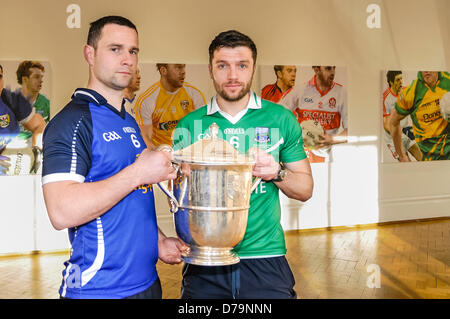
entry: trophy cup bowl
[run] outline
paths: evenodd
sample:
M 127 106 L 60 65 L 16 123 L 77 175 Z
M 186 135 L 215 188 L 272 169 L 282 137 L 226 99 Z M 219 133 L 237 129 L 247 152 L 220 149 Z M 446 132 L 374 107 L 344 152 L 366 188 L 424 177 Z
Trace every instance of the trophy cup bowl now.
M 211 138 L 203 139 L 180 151 L 174 151 L 167 145 L 158 148 L 169 151 L 174 153 L 173 165 L 177 168 L 177 178 L 169 182 L 170 190 L 162 184 L 158 184 L 161 189 L 169 198 L 177 236 L 190 246 L 189 252 L 182 256 L 184 261 L 191 264 L 211 266 L 236 264 L 240 259 L 232 250 L 243 238 L 246 230 L 251 192 L 255 189 L 260 180 L 252 181 L 252 170 L 254 163 L 253 159 L 239 153 L 227 142 L 217 137 L 218 128 L 215 123 L 210 126 Z

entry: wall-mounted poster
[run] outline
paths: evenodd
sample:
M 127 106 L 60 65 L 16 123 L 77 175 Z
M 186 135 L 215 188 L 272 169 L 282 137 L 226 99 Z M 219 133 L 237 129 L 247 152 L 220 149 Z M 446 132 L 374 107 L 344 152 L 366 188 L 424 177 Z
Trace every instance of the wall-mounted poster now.
M 149 148 L 155 147 L 162 144 L 172 145 L 172 133 L 180 119 L 190 112 L 206 104 L 209 99 L 215 92 L 210 78 L 207 65 L 190 65 L 175 63 L 140 63 L 138 73 L 131 85 L 132 89 L 126 90 L 126 107 L 130 114 L 134 116 L 141 129 L 141 132 L 146 143 Z
M 40 173 L 41 165 L 42 133 L 50 117 L 51 75 L 49 63 L 35 60 L 25 60 L 21 61 L 0 61 L 0 89 L 1 93 L 0 104 L 0 175 L 23 175 Z
M 381 106 L 383 111 L 382 130 L 382 153 L 383 162 L 398 162 L 443 160 L 450 159 L 450 125 L 448 121 L 450 117 L 450 76 L 449 72 L 425 71 L 385 70 L 382 74 L 382 95 Z
M 303 138 L 308 157 L 311 163 L 319 163 L 332 161 L 333 147 L 337 144 L 346 143 L 348 134 L 347 115 L 347 84 L 346 68 L 326 65 L 314 66 L 276 65 L 272 66 L 262 66 L 260 77 L 262 86 L 261 97 L 276 102 L 293 111 L 303 130 Z

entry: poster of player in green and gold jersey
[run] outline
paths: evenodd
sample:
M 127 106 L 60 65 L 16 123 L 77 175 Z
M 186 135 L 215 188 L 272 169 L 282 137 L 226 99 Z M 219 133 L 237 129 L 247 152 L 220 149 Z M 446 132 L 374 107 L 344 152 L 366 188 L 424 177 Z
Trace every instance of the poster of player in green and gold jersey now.
M 450 123 L 441 112 L 441 103 L 443 96 L 450 91 L 450 73 L 441 71 L 387 71 L 385 79 L 390 86 L 384 90 L 382 102 L 383 112 L 383 127 L 386 135 L 385 144 L 390 150 L 393 158 L 399 162 L 445 160 L 450 159 Z M 389 161 L 390 156 L 383 156 L 384 162 Z

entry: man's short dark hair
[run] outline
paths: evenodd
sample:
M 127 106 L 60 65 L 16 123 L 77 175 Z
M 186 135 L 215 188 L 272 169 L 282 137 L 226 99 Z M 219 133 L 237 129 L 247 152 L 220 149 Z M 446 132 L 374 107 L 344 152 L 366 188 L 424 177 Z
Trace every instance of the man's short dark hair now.
M 31 61 L 27 60 L 20 63 L 17 70 L 16 69 L 17 82 L 22 85 L 22 78 L 25 77 L 29 77 L 31 74 L 30 68 L 37 68 L 41 70 L 42 72 L 46 72 L 44 67 L 40 62 L 36 61 Z
M 159 73 L 161 73 L 160 69 L 163 67 L 165 67 L 167 70 L 168 66 L 168 63 L 158 63 L 157 62 L 156 67 Z
M 277 73 L 278 71 L 282 72 L 284 66 L 282 65 L 274 65 L 274 71 L 278 79 L 278 75 Z
M 108 24 L 114 24 L 128 27 L 135 30 L 137 34 L 137 29 L 135 25 L 131 21 L 126 18 L 119 16 L 105 16 L 95 21 L 90 23 L 90 26 L 88 34 L 87 44 L 91 46 L 95 49 L 97 48 L 97 44 L 101 34 L 103 27 Z
M 211 64 L 215 50 L 225 47 L 230 48 L 234 48 L 242 46 L 247 47 L 252 51 L 253 62 L 256 63 L 257 53 L 256 45 L 251 39 L 250 37 L 235 30 L 230 30 L 221 33 L 214 38 L 209 47 L 209 61 Z
M 397 71 L 392 70 L 388 71 L 386 75 L 387 79 L 387 82 L 389 86 L 391 86 L 390 82 L 394 83 L 395 77 L 400 74 L 402 74 L 402 71 Z

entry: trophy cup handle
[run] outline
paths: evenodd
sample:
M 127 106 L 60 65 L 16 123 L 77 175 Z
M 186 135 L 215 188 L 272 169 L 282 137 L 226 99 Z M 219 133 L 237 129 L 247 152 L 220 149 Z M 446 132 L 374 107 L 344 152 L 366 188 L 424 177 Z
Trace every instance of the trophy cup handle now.
M 168 190 L 166 186 L 160 183 L 157 183 L 157 184 L 164 194 L 169 198 L 170 204 L 170 212 L 172 213 L 176 213 L 178 210 L 179 205 L 177 200 L 171 191 Z M 172 187 L 171 187 L 173 191 L 173 184 L 172 186 L 173 181 L 172 180 L 168 182 L 171 183 Z
M 173 180 L 169 180 L 171 181 L 168 181 L 171 187 L 171 191 L 164 185 L 161 183 L 157 183 L 157 184 L 163 193 L 169 198 L 170 204 L 170 212 L 175 214 L 178 210 L 179 206 L 179 204 L 173 193 Z M 166 144 L 162 144 L 155 149 L 157 151 L 162 151 L 174 153 L 172 147 Z M 174 165 L 176 171 L 177 170 L 178 172 L 179 167 L 178 165 Z
M 250 195 L 253 192 L 262 180 L 262 178 L 259 178 L 255 179 L 255 180 L 252 185 L 251 188 Z

